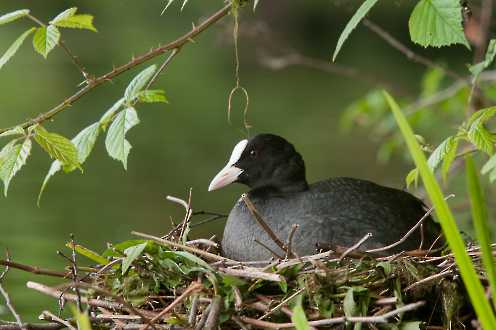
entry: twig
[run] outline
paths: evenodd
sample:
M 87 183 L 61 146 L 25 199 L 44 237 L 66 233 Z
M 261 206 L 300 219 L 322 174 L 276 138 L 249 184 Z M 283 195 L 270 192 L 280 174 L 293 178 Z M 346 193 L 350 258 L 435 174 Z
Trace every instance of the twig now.
M 23 330 L 26 330 L 20 317 L 20 316 L 15 309 L 10 299 L 10 297 L 6 290 L 4 288 L 1 282 L 0 283 L 0 293 L 3 297 L 5 302 L 5 304 L 11 313 L 14 317 L 19 328 Z
M 30 281 L 25 284 L 29 288 L 39 292 L 57 299 L 62 295 L 63 299 L 75 302 L 77 299 L 76 295 L 68 293 L 63 293 L 63 291 L 35 282 Z M 122 303 L 117 303 L 103 300 L 95 299 L 89 299 L 85 297 L 81 297 L 81 303 L 96 307 L 102 307 L 107 309 L 111 309 L 129 312 L 130 313 L 134 312 Z M 139 313 L 150 317 L 154 317 L 157 313 L 153 313 L 146 310 L 139 310 Z M 83 283 L 79 283 L 80 285 Z
M 288 259 L 290 255 L 291 254 L 295 255 L 295 254 L 292 250 L 292 243 L 293 237 L 295 233 L 299 226 L 298 224 L 293 224 L 290 232 L 288 236 L 287 243 L 286 245 L 287 249 L 285 257 L 285 259 Z
M 16 323 L 10 323 L 6 324 L 0 324 L 0 330 L 21 330 L 25 329 L 30 330 L 59 330 L 63 328 L 65 328 L 65 326 L 58 323 L 53 322 L 49 323 L 23 323 L 23 328 L 19 327 L 20 326 Z
M 194 239 L 196 240 L 191 240 L 186 242 L 186 245 L 193 245 L 200 244 L 205 245 L 211 247 L 218 248 L 219 245 L 217 243 L 207 239 Z
M 301 288 L 285 299 L 283 300 L 277 305 L 260 317 L 257 319 L 262 320 L 264 320 L 263 319 L 277 311 L 282 307 L 288 302 L 295 297 L 307 289 L 305 288 Z
M 387 319 L 402 313 L 409 311 L 414 310 L 425 304 L 424 300 L 418 302 L 406 305 L 384 314 L 375 316 L 345 317 L 345 316 L 326 319 L 311 321 L 307 322 L 311 326 L 323 326 L 337 324 L 342 324 L 346 322 L 355 323 L 387 323 Z M 277 323 L 264 321 L 243 316 L 240 316 L 240 318 L 243 322 L 259 327 L 274 329 L 292 328 L 295 327 L 295 323 Z
M 171 62 L 174 57 L 180 52 L 181 48 L 174 48 L 169 55 L 164 61 L 159 68 L 155 73 L 151 79 L 149 81 L 144 89 L 146 90 L 150 88 L 158 78 L 167 65 Z
M 103 75 L 91 80 L 89 84 L 82 88 L 59 104 L 48 111 L 39 115 L 33 119 L 11 127 L 0 129 L 0 134 L 13 128 L 13 127 L 20 126 L 25 129 L 36 124 L 39 124 L 55 116 L 66 109 L 77 101 L 82 97 L 100 85 L 112 80 L 112 79 L 129 70 L 162 54 L 166 52 L 177 48 L 181 48 L 202 32 L 228 14 L 231 8 L 230 2 L 187 33 L 175 40 L 165 45 L 153 49 L 142 55 L 141 55 Z
M 202 284 L 197 282 L 193 282 L 184 292 L 158 314 L 154 317 L 146 324 L 139 330 L 145 330 L 170 311 L 183 300 L 192 293 L 198 290 L 202 287 Z
M 404 291 L 408 291 L 417 286 L 424 283 L 429 282 L 435 279 L 441 278 L 449 275 L 453 273 L 452 270 L 448 270 L 440 273 L 429 276 L 418 281 L 410 285 L 404 289 Z
M 282 251 L 284 251 L 290 255 L 291 257 L 295 257 L 294 254 L 289 251 L 285 245 L 277 236 L 267 224 L 256 209 L 254 205 L 249 198 L 247 194 L 242 194 L 241 198 L 242 198 L 246 205 L 248 209 L 257 222 L 266 232 L 273 241 L 280 247 Z
M 385 251 L 397 246 L 405 241 L 430 215 L 434 210 L 434 207 L 431 207 L 421 218 L 401 239 L 387 246 L 379 248 L 374 249 L 370 249 L 365 252 L 369 253 L 373 253 Z M 453 194 L 451 194 L 447 196 L 443 199 L 447 200 L 456 196 Z
M 182 205 L 185 209 L 185 215 L 181 224 L 180 225 L 180 230 L 181 228 L 178 238 L 178 242 L 182 241 L 185 242 L 186 238 L 182 236 L 186 233 L 185 232 L 187 227 L 188 227 L 190 219 L 192 214 L 191 201 L 192 194 L 192 190 L 190 187 L 188 201 L 183 200 L 179 198 L 172 196 L 167 196 L 166 199 L 172 202 Z M 174 229 L 172 232 L 176 231 Z
M 447 75 L 456 80 L 465 80 L 466 78 L 462 77 L 457 73 L 435 63 L 429 59 L 414 52 L 389 33 L 373 22 L 367 18 L 363 18 L 363 24 L 373 32 L 385 41 L 391 46 L 402 53 L 410 60 L 428 67 L 441 69 Z
M 77 263 L 75 246 L 74 234 L 70 234 L 72 251 L 71 258 L 71 271 L 73 280 L 77 285 L 79 281 L 77 271 Z M 81 301 L 81 295 L 78 287 L 76 286 L 74 289 L 76 293 L 77 298 L 78 298 L 76 302 L 78 310 L 81 312 L 83 311 Z
M 211 307 L 211 303 L 203 312 L 201 316 L 199 321 L 194 329 L 196 330 L 200 330 L 204 329 L 204 326 L 210 312 Z
M 191 224 L 190 227 L 192 228 L 203 225 L 204 224 L 217 220 L 225 218 L 227 218 L 227 215 L 221 214 L 216 214 L 206 219 L 196 223 Z M 195 215 L 195 213 L 192 214 Z
M 372 233 L 368 233 L 363 237 L 354 245 L 343 252 L 339 259 L 340 260 L 344 259 L 347 255 L 359 248 L 365 241 L 372 237 Z
M 9 271 L 9 265 L 5 265 L 5 269 L 4 270 L 0 275 L 0 283 L 1 285 L 2 281 L 5 277 Z M 9 263 L 10 261 L 10 255 L 8 250 L 6 250 L 6 259 Z
M 206 320 L 204 329 L 208 330 L 212 330 L 217 329 L 217 326 L 220 314 L 222 307 L 222 303 L 223 301 L 221 296 L 217 295 L 213 298 L 210 308 L 211 306 L 210 311 Z
M 219 267 L 217 271 L 230 275 L 240 277 L 255 279 L 261 279 L 269 281 L 277 282 L 281 282 L 285 279 L 281 275 L 273 273 L 269 273 L 261 271 L 257 269 L 238 269 Z
M 163 239 L 150 235 L 134 231 L 132 231 L 131 234 L 152 240 L 164 246 L 178 248 L 182 249 L 186 251 L 201 255 L 206 258 L 213 260 L 220 261 L 234 261 L 227 258 L 211 253 L 192 247 L 178 243 Z
M 48 311 L 43 311 L 41 315 L 40 314 L 40 319 L 44 320 L 51 321 L 59 323 L 64 326 L 70 329 L 71 330 L 76 330 L 76 328 L 69 322 L 60 318 L 52 313 Z
M 275 258 L 279 259 L 283 259 L 285 258 L 281 255 L 280 255 L 268 246 L 259 240 L 258 239 L 254 239 L 254 242 L 258 244 L 264 248 L 272 254 Z
M 18 263 L 7 260 L 0 260 L 0 265 L 9 267 L 21 270 L 35 274 L 41 275 L 45 275 L 57 277 L 65 278 L 71 274 L 68 272 L 62 272 L 51 270 L 40 268 L 36 266 L 32 266 Z
M 199 298 L 198 294 L 195 294 L 192 299 L 190 313 L 189 311 L 188 320 L 188 324 L 192 327 L 194 327 L 196 322 L 196 318 L 198 310 L 199 302 Z

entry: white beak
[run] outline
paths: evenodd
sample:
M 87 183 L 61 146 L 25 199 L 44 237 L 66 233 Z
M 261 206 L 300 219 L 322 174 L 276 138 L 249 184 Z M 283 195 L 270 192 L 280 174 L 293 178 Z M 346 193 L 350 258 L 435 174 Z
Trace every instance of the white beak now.
M 234 165 L 240 158 L 248 142 L 246 139 L 239 142 L 234 148 L 230 158 L 228 162 L 224 168 L 214 177 L 209 186 L 208 191 L 212 191 L 223 187 L 237 180 L 238 176 L 244 171 Z

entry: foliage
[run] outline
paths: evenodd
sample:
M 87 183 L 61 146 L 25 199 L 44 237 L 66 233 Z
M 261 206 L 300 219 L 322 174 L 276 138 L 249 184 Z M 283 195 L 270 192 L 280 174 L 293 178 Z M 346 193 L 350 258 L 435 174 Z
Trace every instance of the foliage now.
M 484 296 L 484 291 L 471 260 L 465 249 L 464 244 L 451 211 L 433 174 L 421 149 L 406 118 L 401 112 L 399 107 L 389 94 L 385 93 L 386 98 L 405 139 L 411 154 L 422 178 L 424 186 L 435 209 L 445 237 L 454 256 L 472 303 L 483 327 L 490 329 L 496 327 L 496 316 L 491 309 L 490 304 L 485 300 L 479 298 Z M 485 116 L 482 115 L 477 119 L 470 118 L 475 121 Z

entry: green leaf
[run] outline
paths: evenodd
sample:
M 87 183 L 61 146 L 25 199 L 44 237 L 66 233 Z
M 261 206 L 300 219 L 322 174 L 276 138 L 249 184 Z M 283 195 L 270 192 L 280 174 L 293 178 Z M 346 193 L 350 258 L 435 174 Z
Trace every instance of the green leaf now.
M 441 174 L 444 182 L 447 180 L 447 176 L 449 172 L 451 165 L 455 159 L 457 154 L 459 139 L 458 137 L 454 137 L 449 143 L 448 149 L 444 157 L 443 163 L 441 169 Z
M 343 309 L 346 317 L 355 316 L 358 310 L 358 307 L 354 299 L 354 292 L 353 288 L 349 288 L 347 291 L 343 301 Z
M 98 122 L 87 127 L 80 132 L 71 140 L 77 150 L 78 160 L 78 166 L 72 165 L 66 165 L 65 171 L 69 172 L 77 168 L 84 163 L 94 147 L 95 143 L 100 131 L 100 126 Z M 50 178 L 62 169 L 62 166 L 59 160 L 55 160 L 51 165 L 49 170 L 43 181 L 38 197 L 37 204 L 40 205 L 41 197 Z
M 458 265 L 462 279 L 469 295 L 470 299 L 483 328 L 492 329 L 496 329 L 496 319 L 487 300 L 479 298 L 484 296 L 484 290 L 480 282 L 471 259 L 466 252 L 464 243 L 452 213 L 433 174 L 428 165 L 425 156 L 416 140 L 413 132 L 406 118 L 401 111 L 395 100 L 386 92 L 383 92 L 406 142 L 408 147 L 422 178 L 427 193 L 434 207 L 445 237 Z
M 298 330 L 309 330 L 310 328 L 309 324 L 304 311 L 301 304 L 297 304 L 293 310 L 293 313 L 291 317 L 292 322 L 295 324 L 295 328 Z
M 474 224 L 475 230 L 482 254 L 482 260 L 489 282 L 494 306 L 496 306 L 496 262 L 492 255 L 491 242 L 490 238 L 491 232 L 489 225 L 488 212 L 486 206 L 486 201 L 472 157 L 468 154 L 465 159 L 466 169 L 467 186 L 470 199 L 472 219 Z
M 10 182 L 15 175 L 25 164 L 27 159 L 30 154 L 32 144 L 30 139 L 26 139 L 22 144 L 16 144 L 16 139 L 7 144 L 0 152 L 0 178 L 4 184 L 4 195 L 7 196 L 8 189 Z
M 0 69 L 13 57 L 23 43 L 26 38 L 37 29 L 35 28 L 31 28 L 20 35 L 1 57 L 0 60 Z
M 57 23 L 71 17 L 75 15 L 77 11 L 77 7 L 73 7 L 69 8 L 59 14 L 49 22 L 49 23 L 53 25 L 57 25 Z
M 432 171 L 434 172 L 435 170 L 441 162 L 449 150 L 449 149 L 452 144 L 453 137 L 451 136 L 442 141 L 438 146 L 431 154 L 428 159 L 428 164 Z
M 126 132 L 139 123 L 138 115 L 135 109 L 131 107 L 128 107 L 117 114 L 117 115 L 110 126 L 106 138 L 105 143 L 108 154 L 113 158 L 122 162 L 125 170 L 127 170 L 127 159 L 132 145 L 125 139 Z
M 80 163 L 78 159 L 78 152 L 75 146 L 71 141 L 64 137 L 58 134 L 48 132 L 46 129 L 39 125 L 37 125 L 34 130 L 35 132 L 35 139 L 38 144 L 53 158 L 58 160 L 65 166 L 72 166 L 79 167 Z
M 425 328 L 422 326 L 423 322 L 419 321 L 408 321 L 406 322 L 401 322 L 401 324 L 399 326 L 399 330 L 421 330 Z
M 0 137 L 3 137 L 15 135 L 25 135 L 24 129 L 20 126 L 17 126 L 4 132 L 0 134 Z
M 486 129 L 482 123 L 481 117 L 474 122 L 471 126 L 469 130 L 467 135 L 470 142 L 474 144 L 478 149 L 488 154 L 492 156 L 494 147 L 493 146 L 494 142 L 492 140 L 492 136 L 490 132 L 486 130 Z
M 338 40 L 337 45 L 334 51 L 332 59 L 334 62 L 344 43 L 347 39 L 351 33 L 356 27 L 358 24 L 365 16 L 377 2 L 379 0 L 365 0 L 355 13 L 347 24 L 345 28 L 341 34 Z
M 22 10 L 17 10 L 13 12 L 8 13 L 1 16 L 0 17 L 0 25 L 3 25 L 11 22 L 23 17 L 27 16 L 30 12 L 30 10 L 28 9 L 20 9 Z
M 490 172 L 491 171 L 496 169 L 496 155 L 493 155 L 483 166 L 481 170 L 481 173 L 484 175 Z
M 237 277 L 228 275 L 222 275 L 222 281 L 225 285 L 239 287 L 243 286 L 247 284 L 247 282 Z
M 469 119 L 468 118 L 467 125 L 468 127 L 472 126 L 476 121 L 480 121 L 480 123 L 484 123 L 496 115 L 496 106 L 492 106 L 494 107 L 485 108 L 477 111 L 473 113 Z
M 156 69 L 156 65 L 152 65 L 147 68 L 134 77 L 125 90 L 124 97 L 129 104 L 136 98 L 138 94 L 146 85 L 155 73 Z
M 478 63 L 474 65 L 469 66 L 469 71 L 473 74 L 474 78 L 477 78 L 480 74 L 480 73 L 491 65 L 495 57 L 496 53 L 496 39 L 491 39 L 489 43 L 488 47 L 486 51 L 485 58 L 483 61 Z
M 109 263 L 109 261 L 108 260 L 97 253 L 81 245 L 77 244 L 74 246 L 74 250 L 79 254 L 86 257 L 91 260 L 96 262 L 101 265 L 105 265 Z M 69 249 L 73 249 L 73 245 L 71 241 L 65 244 Z
M 53 26 L 52 24 L 47 27 L 45 26 L 37 28 L 33 38 L 33 45 L 35 50 L 39 53 L 46 58 L 51 50 L 57 45 L 60 39 L 60 33 L 57 27 Z
M 88 313 L 87 311 L 83 312 L 79 311 L 75 305 L 71 304 L 70 305 L 71 311 L 75 318 L 77 323 L 77 329 L 80 330 L 92 330 L 91 324 Z
M 415 168 L 411 170 L 406 177 L 405 181 L 406 183 L 407 189 L 413 182 L 416 187 L 418 183 L 418 180 L 419 172 L 417 168 Z
M 125 101 L 125 98 L 121 98 L 116 102 L 104 113 L 99 121 L 100 125 L 104 131 L 107 127 L 110 122 L 111 122 L 113 118 L 115 113 L 121 108 Z
M 210 265 L 200 258 L 188 252 L 184 251 L 169 251 L 175 255 L 180 256 L 210 271 L 212 271 L 213 270 Z
M 409 22 L 410 37 L 413 42 L 425 47 L 431 46 L 436 47 L 447 46 L 453 44 L 462 44 L 471 49 L 465 37 L 462 22 L 462 8 L 459 0 L 420 0 L 415 7 L 410 17 Z
M 141 244 L 130 247 L 124 250 L 124 254 L 126 255 L 122 262 L 122 275 L 124 275 L 127 271 L 131 265 L 133 261 L 137 259 L 142 253 L 146 247 L 148 243 L 146 242 Z
M 95 18 L 91 15 L 86 14 L 82 14 L 80 15 L 75 15 L 59 21 L 53 24 L 59 27 L 66 28 L 86 29 L 95 32 L 97 32 L 97 30 L 93 24 L 93 19 Z
M 148 103 L 158 103 L 156 102 L 168 103 L 168 101 L 163 90 L 142 90 L 144 91 L 140 91 L 137 95 L 137 98 L 139 102 Z

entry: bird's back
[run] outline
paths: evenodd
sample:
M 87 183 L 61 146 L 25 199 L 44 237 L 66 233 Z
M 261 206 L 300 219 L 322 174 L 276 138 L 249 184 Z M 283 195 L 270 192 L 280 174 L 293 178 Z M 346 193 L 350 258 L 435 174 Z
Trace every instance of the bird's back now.
M 372 238 L 368 239 L 362 248 L 373 248 L 388 245 L 400 239 L 425 213 L 422 202 L 407 192 L 378 185 L 369 181 L 342 177 L 318 182 L 309 186 L 309 189 L 301 192 L 278 195 L 251 194 L 250 198 L 261 215 L 271 228 L 282 241 L 286 241 L 293 224 L 299 225 L 292 241 L 295 252 L 300 256 L 314 253 L 317 246 L 351 246 L 369 232 L 373 234 Z M 284 254 L 253 218 L 241 199 L 236 204 L 230 214 L 226 226 L 222 243 L 224 254 L 228 257 L 239 260 L 259 260 L 271 258 L 271 254 L 267 249 L 256 243 L 255 239 L 261 242 L 280 254 Z M 420 242 L 420 235 L 417 230 L 411 237 L 391 251 L 416 249 Z M 426 245 L 435 238 L 435 226 L 429 223 L 425 231 Z M 426 220 L 432 223 L 432 218 Z

